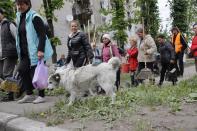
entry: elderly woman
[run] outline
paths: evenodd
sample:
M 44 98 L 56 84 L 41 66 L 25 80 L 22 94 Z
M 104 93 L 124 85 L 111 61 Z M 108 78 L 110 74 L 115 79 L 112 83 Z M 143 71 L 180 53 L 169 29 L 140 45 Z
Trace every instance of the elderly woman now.
M 102 61 L 104 62 L 108 62 L 111 57 L 116 57 L 121 58 L 120 54 L 119 53 L 118 47 L 113 43 L 112 42 L 111 38 L 109 34 L 104 34 L 102 37 L 103 46 L 102 51 Z M 118 90 L 120 83 L 120 68 L 117 72 L 116 78 L 116 82 L 115 84 Z
M 17 27 L 16 46 L 19 58 L 19 63 L 18 70 L 21 77 L 22 84 L 22 88 L 26 90 L 26 94 L 23 99 L 22 99 L 17 102 L 21 104 L 23 103 L 32 102 L 35 104 L 45 102 L 45 98 L 44 90 L 39 90 L 39 96 L 35 99 L 34 95 L 33 94 L 33 90 L 34 88 L 32 84 L 32 80 L 34 75 L 35 69 L 39 60 L 43 59 L 44 60 L 50 59 L 53 53 L 53 51 L 50 42 L 47 37 L 45 28 L 44 23 L 41 18 L 35 11 L 31 9 L 31 1 L 29 0 L 15 0 L 18 12 L 17 13 Z
M 72 21 L 70 25 L 71 27 L 71 32 L 68 37 L 67 48 L 68 46 L 68 55 L 66 59 L 66 64 L 68 64 L 72 59 L 73 65 L 73 66 L 77 68 L 78 67 L 84 66 L 88 61 L 92 61 L 94 55 L 93 54 L 92 49 L 88 41 L 86 34 L 78 30 L 79 24 L 78 26 L 78 22 L 74 20 L 75 21 Z

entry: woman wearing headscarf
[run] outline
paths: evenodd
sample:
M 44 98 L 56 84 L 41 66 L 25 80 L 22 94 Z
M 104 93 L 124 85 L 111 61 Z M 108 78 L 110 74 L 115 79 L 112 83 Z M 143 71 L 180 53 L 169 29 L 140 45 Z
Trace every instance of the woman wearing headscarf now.
M 121 58 L 121 56 L 120 56 L 118 48 L 116 44 L 112 43 L 112 40 L 109 34 L 104 34 L 102 37 L 103 46 L 102 51 L 102 61 L 104 62 L 108 62 L 110 58 L 115 57 Z M 116 80 L 115 84 L 117 88 L 118 89 L 120 85 L 120 68 L 117 72 L 116 76 Z

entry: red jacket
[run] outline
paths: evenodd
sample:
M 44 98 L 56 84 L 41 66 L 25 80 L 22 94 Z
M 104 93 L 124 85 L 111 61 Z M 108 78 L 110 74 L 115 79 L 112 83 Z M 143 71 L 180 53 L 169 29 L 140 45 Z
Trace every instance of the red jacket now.
M 138 66 L 138 62 L 137 58 L 138 54 L 138 49 L 135 47 L 133 47 L 129 49 L 128 48 L 127 52 L 129 55 L 128 62 L 130 65 L 130 71 L 135 71 L 136 70 Z
M 192 39 L 191 51 L 193 52 L 193 56 L 195 56 L 196 58 L 197 54 L 197 36 L 193 36 L 195 37 Z

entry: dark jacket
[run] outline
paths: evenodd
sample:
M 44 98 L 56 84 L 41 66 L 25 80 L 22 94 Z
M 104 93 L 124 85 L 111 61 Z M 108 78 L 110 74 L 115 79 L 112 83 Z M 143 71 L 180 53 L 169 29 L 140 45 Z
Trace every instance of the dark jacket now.
M 82 57 L 92 59 L 94 57 L 92 49 L 89 43 L 86 35 L 84 35 L 86 34 L 82 32 L 78 32 L 72 36 L 70 36 L 69 35 L 67 44 L 68 50 L 68 54 L 67 58 L 66 63 L 69 63 L 71 59 L 75 59 L 77 57 L 84 58 Z
M 170 60 L 175 60 L 175 52 L 173 47 L 170 43 L 166 42 L 160 46 L 160 51 L 161 63 L 170 63 Z
M 10 23 L 8 20 L 7 20 L 3 21 L 3 22 L 1 26 L 1 36 L 2 52 L 2 57 L 17 57 L 16 44 L 16 42 L 14 37 L 11 33 L 10 28 L 11 21 Z

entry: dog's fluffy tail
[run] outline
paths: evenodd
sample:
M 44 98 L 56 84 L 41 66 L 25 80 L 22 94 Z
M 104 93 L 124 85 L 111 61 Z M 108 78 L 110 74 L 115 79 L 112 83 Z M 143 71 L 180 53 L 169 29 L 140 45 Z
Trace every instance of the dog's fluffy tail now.
M 120 63 L 121 63 L 119 58 L 117 57 L 113 57 L 107 62 L 112 65 L 112 68 L 116 70 L 120 67 Z

